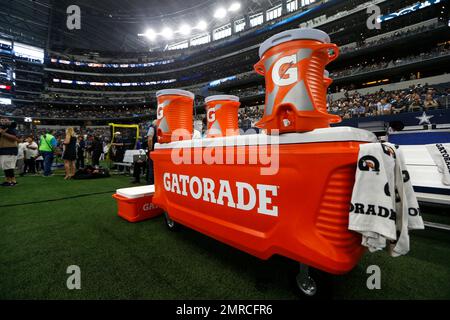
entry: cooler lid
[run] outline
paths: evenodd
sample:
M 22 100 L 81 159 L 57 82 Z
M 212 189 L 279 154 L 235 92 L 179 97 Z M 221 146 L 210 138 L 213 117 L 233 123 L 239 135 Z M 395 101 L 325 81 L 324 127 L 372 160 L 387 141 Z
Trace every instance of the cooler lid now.
M 238 97 L 234 95 L 212 95 L 214 96 L 209 96 L 205 98 L 205 103 L 208 103 L 209 101 L 226 100 L 235 101 L 239 101 L 239 97 Z
M 139 198 L 146 196 L 151 196 L 155 193 L 155 189 L 154 185 L 145 185 L 147 186 L 143 186 L 126 188 L 117 189 L 116 192 L 117 194 L 126 198 L 132 199 Z
M 259 49 L 259 53 L 260 59 L 264 53 L 271 48 L 282 43 L 295 40 L 316 40 L 325 43 L 330 43 L 330 38 L 328 34 L 323 31 L 318 29 L 306 28 L 298 28 L 284 31 L 280 33 L 276 34 L 264 41 L 261 45 Z
M 318 143 L 327 142 L 344 142 L 348 141 L 367 142 L 378 142 L 377 138 L 375 134 L 371 132 L 362 129 L 350 127 L 332 127 L 330 128 L 322 128 L 307 132 L 301 133 L 287 133 L 276 136 L 267 135 L 262 133 L 258 134 L 231 136 L 226 137 L 208 138 L 189 140 L 176 141 L 163 144 L 155 143 L 155 149 L 164 149 L 202 147 L 245 146 L 255 145 L 290 144 Z
M 162 95 L 177 95 L 186 96 L 191 98 L 194 99 L 195 95 L 191 92 L 185 90 L 177 89 L 163 89 L 165 90 L 160 90 L 156 92 L 156 97 L 158 97 Z

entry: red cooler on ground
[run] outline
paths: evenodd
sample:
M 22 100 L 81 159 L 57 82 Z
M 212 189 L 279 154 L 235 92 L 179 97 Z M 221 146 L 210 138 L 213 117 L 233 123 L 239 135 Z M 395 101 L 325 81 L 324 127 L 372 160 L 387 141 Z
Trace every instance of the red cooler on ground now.
M 155 205 L 152 202 L 155 189 L 154 185 L 148 185 L 144 186 L 135 187 L 118 189 L 113 196 L 117 201 L 118 209 L 118 215 L 126 220 L 130 222 L 137 222 L 149 219 L 160 215 L 163 211 Z

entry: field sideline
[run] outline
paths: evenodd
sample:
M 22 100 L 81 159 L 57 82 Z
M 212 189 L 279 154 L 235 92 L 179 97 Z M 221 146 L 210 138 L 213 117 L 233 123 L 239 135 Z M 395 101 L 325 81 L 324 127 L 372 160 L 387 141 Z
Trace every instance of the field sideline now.
M 262 261 L 188 229 L 173 233 L 166 230 L 162 217 L 135 224 L 126 222 L 116 215 L 116 205 L 111 196 L 115 188 L 131 186 L 129 177 L 115 176 L 106 179 L 85 181 L 64 181 L 60 175 L 47 178 L 39 177 L 18 178 L 19 183 L 15 188 L 0 188 L 0 299 L 297 299 L 298 297 L 287 276 L 296 265 L 278 257 Z M 335 299 L 450 299 L 450 233 L 427 230 L 413 233 L 411 237 L 411 251 L 406 257 L 392 258 L 385 252 L 366 254 L 358 266 L 347 275 L 336 277 Z M 382 273 L 382 290 L 368 290 L 366 286 L 366 268 L 373 264 L 380 266 Z M 71 290 L 66 289 L 66 268 L 70 265 L 77 265 L 81 267 L 82 290 Z

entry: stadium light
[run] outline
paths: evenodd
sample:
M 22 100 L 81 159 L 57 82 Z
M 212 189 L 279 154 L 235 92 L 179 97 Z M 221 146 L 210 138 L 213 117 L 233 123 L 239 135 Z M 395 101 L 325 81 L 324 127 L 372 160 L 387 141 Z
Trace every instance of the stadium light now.
M 228 9 L 228 11 L 232 12 L 236 12 L 237 11 L 241 8 L 241 4 L 238 2 L 233 2 Z
M 223 19 L 227 14 L 227 10 L 225 8 L 221 7 L 217 8 L 214 14 L 214 18 L 219 19 Z
M 152 40 L 156 39 L 157 34 L 156 33 L 153 29 L 147 29 L 144 35 L 150 40 Z
M 196 28 L 203 31 L 207 29 L 207 24 L 204 20 L 200 20 L 197 25 Z
M 191 32 L 191 27 L 187 24 L 182 24 L 179 28 L 178 32 L 182 34 L 183 35 L 189 35 Z
M 173 32 L 171 28 L 167 27 L 166 27 L 162 30 L 161 34 L 164 38 L 169 39 L 171 39 L 173 36 Z

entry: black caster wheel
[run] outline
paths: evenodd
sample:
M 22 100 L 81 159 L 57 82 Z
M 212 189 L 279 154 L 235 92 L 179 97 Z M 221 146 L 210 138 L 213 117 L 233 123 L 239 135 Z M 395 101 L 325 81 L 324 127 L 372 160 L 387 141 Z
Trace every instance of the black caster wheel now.
M 175 222 L 175 221 L 170 218 L 167 212 L 164 212 L 164 218 L 166 226 L 170 231 L 178 231 L 180 228 L 179 224 Z
M 300 271 L 295 278 L 295 282 L 299 296 L 303 299 L 332 299 L 332 292 L 333 282 L 330 274 L 314 269 L 300 263 Z

